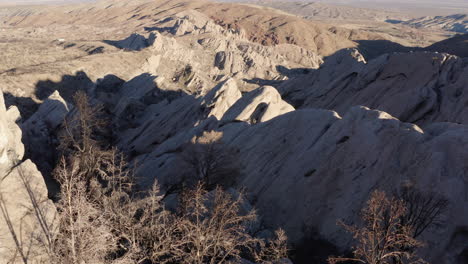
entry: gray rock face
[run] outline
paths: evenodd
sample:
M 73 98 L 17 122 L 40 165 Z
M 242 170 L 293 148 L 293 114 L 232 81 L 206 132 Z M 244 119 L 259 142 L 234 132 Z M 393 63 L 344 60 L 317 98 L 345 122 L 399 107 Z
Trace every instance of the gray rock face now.
M 285 227 L 292 242 L 299 242 L 308 234 L 303 230 L 318 230 L 321 235 L 344 249 L 350 246 L 351 239 L 336 223 L 337 218 L 356 223 L 359 219 L 359 211 L 373 190 L 380 189 L 391 192 L 406 184 L 410 184 L 425 192 L 435 192 L 447 197 L 451 205 L 442 229 L 429 230 L 422 239 L 429 242 L 422 255 L 438 263 L 454 263 L 466 248 L 467 241 L 462 234 L 468 223 L 468 215 L 461 213 L 468 204 L 468 172 L 467 131 L 463 104 L 466 70 L 463 61 L 453 56 L 434 53 L 389 54 L 367 64 L 357 51 L 344 51 L 330 59 L 318 70 L 302 77 L 285 81 L 280 88 L 286 98 L 295 103 L 303 98 L 302 109 L 296 110 L 282 99 L 273 87 L 262 87 L 241 96 L 233 80 L 228 80 L 219 85 L 204 97 L 184 95 L 170 102 L 166 100 L 145 107 L 138 126 L 122 132 L 122 146 L 133 146 L 138 164 L 138 174 L 143 177 L 142 184 L 150 184 L 155 177 L 165 186 L 177 182 L 181 172 L 179 153 L 190 140 L 208 130 L 223 131 L 223 142 L 239 150 L 243 171 L 240 185 L 246 187 L 266 223 L 273 228 L 279 226 Z M 412 120 L 425 127 L 403 122 L 387 113 L 363 107 L 352 107 L 358 102 L 396 113 L 401 119 Z M 338 111 L 311 109 L 311 107 L 337 109 Z
M 163 189 L 180 181 L 184 170 L 180 155 L 193 138 L 213 129 L 222 133 L 222 143 L 239 151 L 241 173 L 236 182 L 247 189 L 251 202 L 259 211 L 267 228 L 284 227 L 292 243 L 300 242 L 314 230 L 344 250 L 352 246 L 352 238 L 335 224 L 339 218 L 351 224 L 359 222 L 359 212 L 374 189 L 381 189 L 389 192 L 409 184 L 425 192 L 434 192 L 445 196 L 450 203 L 442 228 L 428 230 L 422 239 L 428 242 L 421 255 L 429 261 L 442 264 L 455 263 L 467 250 L 468 212 L 468 107 L 468 68 L 465 60 L 452 55 L 424 52 L 387 54 L 368 62 L 355 50 L 343 50 L 330 57 L 322 64 L 322 58 L 309 51 L 293 45 L 262 46 L 247 41 L 243 33 L 224 29 L 196 11 L 187 11 L 156 22 L 154 27 L 145 29 L 155 34 L 149 45 L 137 40 L 125 45 L 135 49 L 146 46 L 142 53 L 146 59 L 139 73 L 146 72 L 126 82 L 116 77 L 109 76 L 98 82 L 91 94 L 104 103 L 114 118 L 116 145 L 132 158 L 129 164 L 137 164 L 136 171 L 142 187 L 149 187 L 157 179 Z M 24 126 L 29 146 L 46 146 L 49 128 L 57 127 L 67 110 L 62 100 L 50 98 Z M 18 117 L 14 108 L 8 111 L 0 109 L 0 131 L 8 137 L 0 139 L 0 168 L 10 170 L 14 162 L 22 158 L 22 146 L 17 139 L 20 134 L 13 121 Z M 12 208 L 18 205 L 11 201 Z
M 436 122 L 447 122 L 468 124 L 468 109 L 466 103 L 468 96 L 468 68 L 461 58 L 445 54 L 425 52 L 418 52 L 414 53 L 398 53 L 382 56 L 366 63 L 362 58 L 354 59 L 356 55 L 341 53 L 330 59 L 318 70 L 309 74 L 283 83 L 279 88 L 285 100 L 300 108 L 320 108 L 334 110 L 342 114 L 355 105 L 362 105 L 387 112 L 404 122 L 409 122 L 424 126 Z
M 56 211 L 54 205 L 47 197 L 47 189 L 42 176 L 30 160 L 22 161 L 24 149 L 21 139 L 21 131 L 15 122 L 19 117 L 19 112 L 14 108 L 6 111 L 3 101 L 3 95 L 0 90 L 0 197 L 0 206 L 1 210 L 0 219 L 0 263 L 23 263 L 20 252 L 21 250 L 29 263 L 36 263 L 47 262 L 46 247 L 41 241 L 47 241 L 53 231 Z M 17 238 L 18 243 L 15 243 L 14 237 Z
M 245 175 L 242 182 L 255 198 L 257 207 L 267 223 L 273 226 L 282 226 L 286 228 L 291 241 L 299 241 L 306 235 L 303 231 L 317 229 L 326 238 L 343 248 L 349 246 L 350 240 L 336 223 L 337 218 L 350 223 L 358 223 L 359 211 L 374 189 L 381 189 L 390 192 L 408 181 L 422 190 L 440 193 L 447 197 L 453 206 L 447 214 L 443 229 L 427 232 L 423 239 L 429 242 L 422 255 L 437 263 L 453 263 L 462 250 L 452 245 L 451 237 L 458 236 L 468 223 L 468 215 L 459 212 L 468 205 L 467 187 L 467 136 L 468 131 L 466 126 L 449 124 L 437 124 L 429 127 L 424 131 L 415 125 L 403 123 L 383 112 L 374 111 L 361 107 L 351 109 L 344 117 L 338 116 L 335 112 L 322 110 L 300 110 L 286 114 L 264 123 L 243 130 L 239 133 L 231 134 L 231 128 L 222 128 L 226 136 L 222 140 L 240 149 Z
M 238 181 L 240 186 L 245 186 L 268 227 L 273 228 L 280 226 L 286 229 L 291 242 L 299 242 L 308 235 L 307 230 L 317 230 L 322 236 L 344 249 L 350 247 L 352 238 L 336 225 L 337 218 L 353 224 L 359 221 L 359 212 L 374 189 L 392 192 L 409 183 L 424 192 L 434 192 L 444 196 L 451 202 L 442 228 L 427 231 L 422 238 L 428 243 L 421 253 L 427 260 L 439 263 L 457 263 L 468 242 L 462 231 L 467 229 L 468 217 L 464 209 L 468 204 L 468 136 L 465 101 L 467 68 L 462 60 L 454 56 L 435 53 L 414 53 L 385 55 L 367 63 L 357 51 L 345 50 L 332 57 L 319 69 L 301 77 L 285 80 L 278 89 L 288 101 L 301 107 L 298 111 L 283 100 L 275 87 L 264 86 L 242 95 L 234 78 L 223 81 L 204 96 L 195 96 L 181 93 L 176 96 L 169 96 L 170 89 L 164 89 L 165 81 L 145 86 L 145 82 L 127 83 L 119 91 L 121 98 L 115 105 L 123 105 L 132 97 L 132 104 L 141 107 L 131 126 L 121 128 L 119 145 L 132 154 L 138 166 L 137 174 L 142 177 L 140 184 L 149 186 L 156 178 L 164 187 L 178 182 L 183 174 L 180 153 L 194 136 L 200 136 L 204 131 L 217 130 L 223 133 L 222 142 L 239 150 L 242 167 L 241 177 Z M 360 103 L 380 110 L 354 106 Z M 406 123 L 398 119 L 416 123 Z

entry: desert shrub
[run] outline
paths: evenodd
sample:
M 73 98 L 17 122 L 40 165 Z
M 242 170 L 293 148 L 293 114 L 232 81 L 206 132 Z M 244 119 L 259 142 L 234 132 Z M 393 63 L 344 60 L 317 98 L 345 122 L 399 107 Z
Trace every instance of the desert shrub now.
M 101 140 L 99 133 L 107 123 L 101 120 L 99 107 L 90 104 L 85 94 L 79 92 L 75 97 L 76 113 L 66 120 L 63 129 L 61 146 L 62 156 L 60 163 L 54 171 L 54 176 L 60 185 L 60 194 L 57 206 L 60 216 L 58 232 L 54 237 L 51 258 L 55 263 L 73 264 L 116 263 L 225 263 L 246 258 L 268 264 L 287 256 L 286 236 L 283 230 L 276 231 L 276 240 L 266 241 L 257 238 L 251 234 L 250 226 L 257 220 L 255 211 L 246 211 L 243 206 L 245 200 L 243 195 L 234 195 L 226 190 L 238 174 L 239 168 L 234 152 L 227 148 L 219 142 L 220 134 L 215 132 L 205 133 L 202 137 L 194 138 L 192 147 L 184 153 L 186 161 L 193 173 L 189 184 L 181 183 L 179 195 L 179 208 L 175 211 L 165 210 L 163 201 L 164 195 L 160 190 L 157 181 L 149 191 L 138 190 L 135 184 L 135 176 L 124 155 Z
M 111 227 L 110 223 L 102 213 L 97 203 L 90 199 L 86 187 L 86 182 L 83 177 L 83 174 L 77 173 L 76 163 L 67 163 L 63 157 L 59 166 L 55 171 L 54 174 L 61 187 L 60 191 L 59 200 L 56 205 L 60 215 L 58 234 L 56 236 L 53 258 L 58 263 L 68 263 L 72 264 L 91 263 L 105 263 L 105 256 L 114 246 L 114 237 L 111 232 Z
M 442 217 L 444 212 L 447 210 L 449 204 L 447 199 L 442 195 L 432 192 L 424 192 L 411 185 L 407 185 L 402 187 L 399 191 L 395 192 L 395 197 L 403 201 L 407 209 L 405 214 L 401 218 L 402 225 L 412 227 L 412 237 L 417 238 L 427 230 L 433 227 L 437 228 L 443 225 Z
M 187 175 L 182 179 L 185 184 L 192 184 L 202 180 L 207 189 L 211 190 L 217 186 L 228 187 L 234 185 L 240 173 L 240 169 L 241 167 L 237 151 L 222 142 L 222 132 L 211 131 L 209 132 L 204 132 L 202 136 L 196 137 L 193 138 L 190 143 L 181 154 L 183 164 L 185 164 L 187 169 Z
M 414 249 L 423 245 L 421 242 L 413 238 L 413 227 L 402 222 L 402 218 L 408 213 L 404 201 L 393 197 L 389 198 L 384 192 L 376 191 L 372 193 L 366 207 L 362 211 L 363 226 L 360 227 L 347 225 L 342 222 L 340 223 L 346 230 L 352 234 L 357 243 L 353 251 L 354 258 L 342 258 L 330 257 L 327 261 L 331 264 L 349 261 L 372 264 L 412 263 L 425 263 L 417 257 L 413 250 L 404 250 L 407 249 Z

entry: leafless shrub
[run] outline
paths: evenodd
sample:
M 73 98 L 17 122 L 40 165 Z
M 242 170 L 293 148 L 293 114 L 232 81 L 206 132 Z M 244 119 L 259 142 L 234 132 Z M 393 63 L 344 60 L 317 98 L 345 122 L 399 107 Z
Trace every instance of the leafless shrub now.
M 403 186 L 403 187 L 395 196 L 403 201 L 408 211 L 401 217 L 401 224 L 407 226 L 411 226 L 413 231 L 412 235 L 413 239 L 418 237 L 430 227 L 437 227 L 443 225 L 441 217 L 447 209 L 449 204 L 446 198 L 439 194 L 431 192 L 423 192 L 410 185 Z
M 395 198 L 388 198 L 384 192 L 378 191 L 374 191 L 366 206 L 362 211 L 362 219 L 364 223 L 363 227 L 350 226 L 343 223 L 340 224 L 349 232 L 352 233 L 355 240 L 357 240 L 357 245 L 353 252 L 355 258 L 340 258 L 330 257 L 327 261 L 331 264 L 349 261 L 354 261 L 363 263 L 374 264 L 409 263 L 425 263 L 415 255 L 413 251 L 402 250 L 406 248 L 413 248 L 421 247 L 422 243 L 413 238 L 413 227 L 403 224 L 401 220 L 407 212 L 407 210 L 403 201 Z
M 57 208 L 61 215 L 61 219 L 59 227 L 59 233 L 57 237 L 55 252 L 55 258 L 58 263 L 69 263 L 73 264 L 90 263 L 105 263 L 105 257 L 115 244 L 114 237 L 111 232 L 109 223 L 100 210 L 98 205 L 89 199 L 85 181 L 78 167 L 78 163 L 67 163 L 63 157 L 61 162 L 54 174 L 61 186 L 60 199 L 57 204 Z
M 95 133 L 104 123 L 99 120 L 99 110 L 90 105 L 85 94 L 77 94 L 74 99 L 78 112 L 72 119 L 65 121 L 61 147 L 64 155 L 59 166 L 53 173 L 61 186 L 60 199 L 57 205 L 61 216 L 59 234 L 55 240 L 54 259 L 57 263 L 126 263 L 225 263 L 229 260 L 240 259 L 243 254 L 256 257 L 265 263 L 286 256 L 286 237 L 283 231 L 277 231 L 277 240 L 268 243 L 252 236 L 249 231 L 249 225 L 257 219 L 254 211 L 242 212 L 243 195 L 235 197 L 218 185 L 232 184 L 239 171 L 235 152 L 227 148 L 220 142 L 221 134 L 216 132 L 205 133 L 202 137 L 192 139 L 192 145 L 184 155 L 184 159 L 192 170 L 194 179 L 191 184 L 181 184 L 180 207 L 177 212 L 165 211 L 157 182 L 149 192 L 137 193 L 135 188 L 133 172 L 125 161 L 124 155 L 115 149 L 107 149 L 96 138 Z
M 23 263 L 23 264 L 27 264 L 28 262 L 28 258 L 26 250 L 22 243 L 18 234 L 14 227 L 8 208 L 2 193 L 0 191 L 0 210 L 2 214 L 2 217 L 6 224 L 8 228 L 10 234 L 15 244 L 15 248 L 16 252 L 20 257 Z M 16 258 L 16 254 L 15 254 L 12 259 L 12 263 Z
M 181 204 L 181 229 L 184 238 L 184 249 L 179 257 L 183 263 L 224 263 L 230 259 L 236 259 L 240 258 L 242 250 L 253 250 L 253 248 L 258 241 L 248 233 L 248 228 L 249 224 L 257 219 L 254 211 L 246 212 L 244 215 L 241 211 L 241 205 L 243 201 L 242 195 L 234 199 L 230 194 L 218 187 L 211 193 L 214 196 L 210 199 L 202 184 L 198 184 L 193 190 L 189 190 L 184 193 Z
M 235 182 L 240 173 L 239 157 L 234 149 L 227 146 L 222 142 L 222 132 L 211 131 L 209 132 L 204 132 L 202 136 L 193 138 L 182 154 L 182 160 L 187 166 L 189 173 L 184 179 L 185 182 L 196 181 L 194 182 L 203 181 L 207 189 L 211 190 L 217 186 L 232 186 Z
M 96 135 L 106 127 L 107 123 L 102 117 L 102 106 L 98 105 L 92 105 L 89 100 L 85 92 L 80 91 L 75 94 L 74 99 L 76 110 L 74 113 L 64 120 L 63 128 L 63 132 L 60 137 L 60 143 L 59 148 L 65 157 L 74 158 L 73 162 L 77 164 L 77 168 L 85 178 L 89 187 L 94 176 L 102 174 L 101 169 L 105 160 L 112 154 L 103 149 Z
M 288 258 L 288 254 L 287 237 L 285 231 L 281 229 L 275 230 L 275 239 L 271 241 L 266 241 L 260 240 L 260 249 L 255 256 L 255 260 L 260 263 L 273 263 L 280 260 Z

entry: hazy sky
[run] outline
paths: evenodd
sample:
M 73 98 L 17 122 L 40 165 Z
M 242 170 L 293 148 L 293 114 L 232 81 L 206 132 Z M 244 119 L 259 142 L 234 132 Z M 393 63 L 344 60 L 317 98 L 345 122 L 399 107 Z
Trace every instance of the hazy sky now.
M 85 2 L 92 2 L 95 0 L 0 0 L 0 3 L 17 4 L 33 4 L 52 3 L 59 3 L 57 2 L 64 3 Z

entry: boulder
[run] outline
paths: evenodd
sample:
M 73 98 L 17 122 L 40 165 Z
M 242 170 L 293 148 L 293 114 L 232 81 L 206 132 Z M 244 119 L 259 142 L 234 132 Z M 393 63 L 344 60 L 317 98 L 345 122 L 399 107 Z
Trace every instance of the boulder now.
M 280 95 L 276 89 L 270 86 L 264 86 L 246 94 L 233 105 L 224 115 L 221 120 L 222 122 L 241 121 L 250 123 L 265 122 L 275 117 L 295 110 L 293 107 L 281 99 Z

